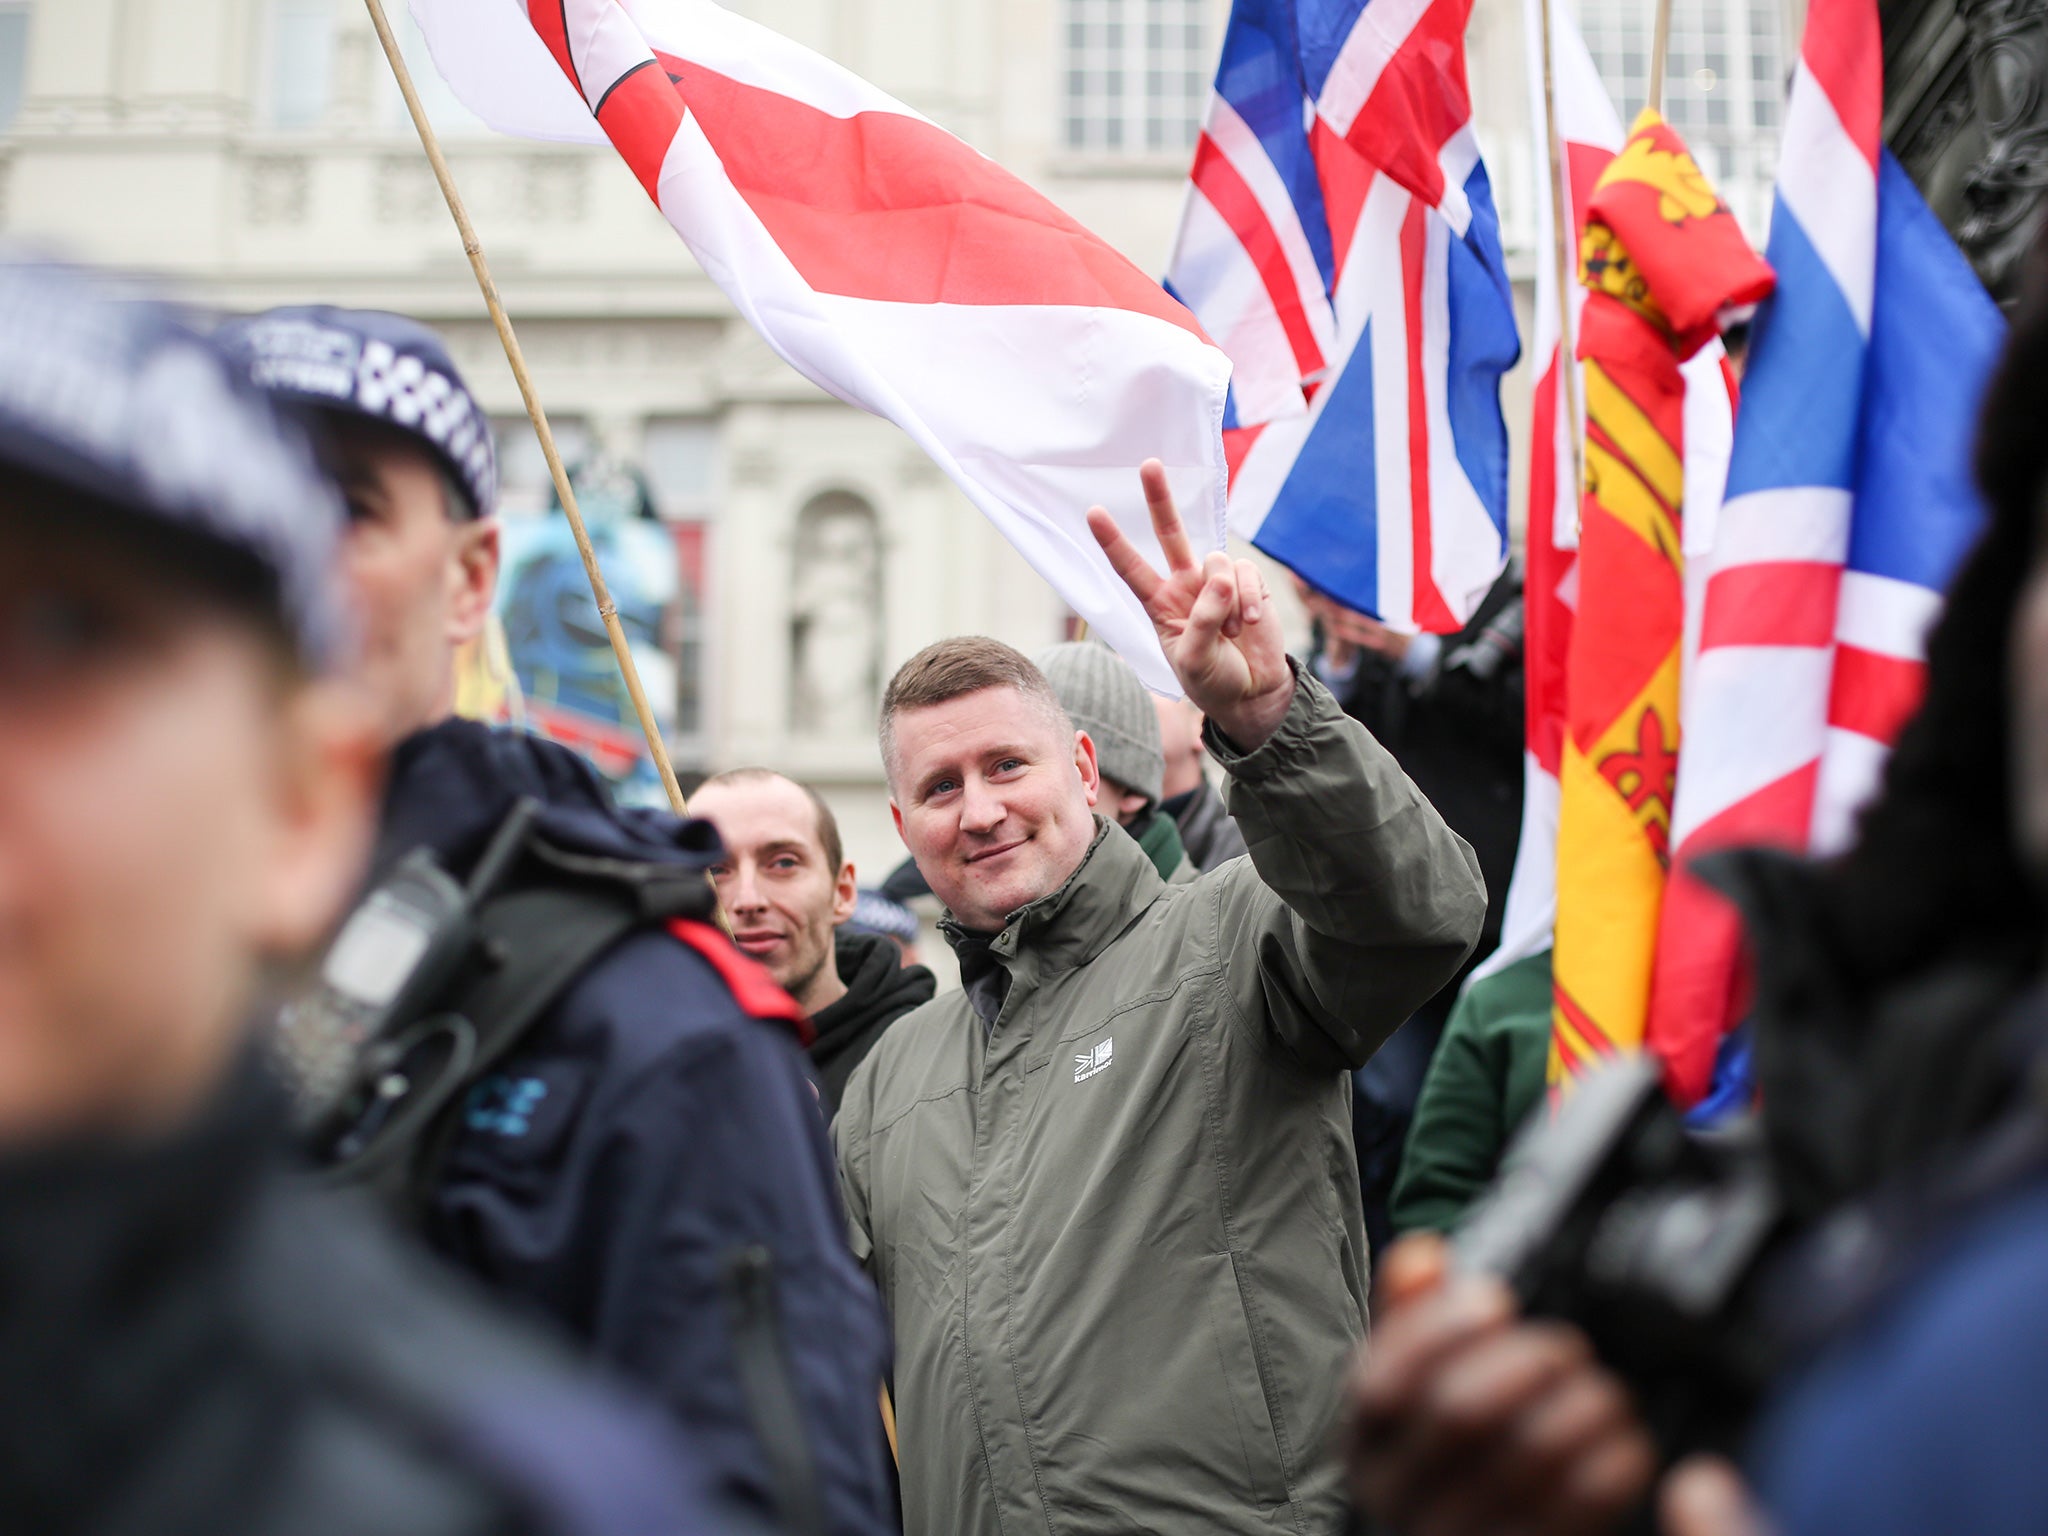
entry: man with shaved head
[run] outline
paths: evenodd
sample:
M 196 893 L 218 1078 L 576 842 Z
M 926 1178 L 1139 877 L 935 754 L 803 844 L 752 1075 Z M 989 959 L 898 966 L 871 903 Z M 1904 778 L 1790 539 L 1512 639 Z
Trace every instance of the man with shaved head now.
M 814 1032 L 809 1055 L 828 1114 L 835 1112 L 848 1078 L 891 1023 L 934 995 L 935 979 L 924 966 L 902 964 L 897 943 L 883 935 L 845 931 L 841 926 L 853 916 L 858 895 L 853 862 L 846 859 L 836 817 L 815 789 L 766 768 L 742 768 L 709 778 L 692 796 L 691 812 L 717 826 L 725 851 L 710 873 L 735 945 L 762 963 L 805 1012 Z
M 1027 656 L 990 639 L 944 640 L 907 661 L 885 692 L 880 740 L 898 830 L 940 901 L 965 987 L 898 1020 L 851 1077 L 834 1129 L 854 1239 L 893 1316 L 905 1528 L 913 1536 L 1069 1531 L 1319 1531 L 1339 1528 L 1343 1503 L 1328 1446 L 1338 1401 L 1332 1362 L 1364 1336 L 1367 1257 L 1352 1148 L 1348 1073 L 1455 970 L 1476 937 L 1486 901 L 1474 858 L 1370 735 L 1289 660 L 1257 568 L 1215 552 L 1196 560 L 1156 461 L 1141 472 L 1167 571 L 1155 571 L 1100 508 L 1090 521 L 1112 564 L 1147 608 L 1176 677 L 1206 718 L 1205 745 L 1230 776 L 1229 806 L 1251 855 L 1176 885 L 1106 816 L 1101 753 Z

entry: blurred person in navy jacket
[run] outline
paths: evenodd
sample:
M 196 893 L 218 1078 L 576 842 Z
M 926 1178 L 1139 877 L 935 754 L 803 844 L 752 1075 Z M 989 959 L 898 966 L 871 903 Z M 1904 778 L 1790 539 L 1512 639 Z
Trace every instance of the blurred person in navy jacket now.
M 0 1526 L 23 1532 L 576 1536 L 730 1531 L 661 1417 L 614 1400 L 553 1349 L 498 1318 L 472 1288 L 396 1244 L 353 1200 L 316 1188 L 290 1161 L 285 1105 L 251 1037 L 265 997 L 322 941 L 360 877 L 372 838 L 380 744 L 355 691 L 336 676 L 349 646 L 330 576 L 342 511 L 299 437 L 175 312 L 64 268 L 0 261 L 0 1295 Z
M 549 1000 L 502 1058 L 470 1082 L 426 1137 L 413 1213 L 433 1248 L 502 1294 L 540 1312 L 664 1403 L 716 1478 L 752 1509 L 838 1536 L 893 1530 L 895 1518 L 877 1395 L 888 1361 L 879 1303 L 849 1251 L 823 1119 L 803 1066 L 801 1015 L 766 975 L 705 921 L 647 920 L 601 951 Z M 409 318 L 315 306 L 272 311 L 223 328 L 257 383 L 306 418 L 350 512 L 341 560 L 364 625 L 367 683 L 393 751 L 374 868 L 382 875 L 422 848 L 463 881 L 522 799 L 539 807 L 530 832 L 566 888 L 580 881 L 699 890 L 720 849 L 709 824 L 616 807 L 592 768 L 559 744 L 453 717 L 456 650 L 485 624 L 499 571 L 494 462 L 487 425 L 438 337 Z

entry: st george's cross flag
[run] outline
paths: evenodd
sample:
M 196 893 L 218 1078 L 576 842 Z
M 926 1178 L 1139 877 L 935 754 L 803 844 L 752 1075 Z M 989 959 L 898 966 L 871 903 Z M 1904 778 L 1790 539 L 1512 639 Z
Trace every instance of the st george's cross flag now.
M 1574 280 L 1564 290 L 1572 327 L 1560 344 L 1560 310 L 1550 177 L 1542 172 L 1535 177 L 1536 245 L 1529 504 L 1525 564 L 1525 710 L 1524 797 L 1519 846 L 1504 903 L 1501 946 L 1472 973 L 1476 980 L 1552 947 L 1557 907 L 1559 783 L 1567 708 L 1567 664 L 1579 591 L 1579 487 L 1574 481 L 1574 436 L 1583 431 L 1584 369 L 1575 354 L 1586 291 Z M 1534 142 L 1544 144 L 1552 137 L 1545 111 L 1540 33 L 1543 11 L 1549 10 L 1566 242 L 1573 262 L 1595 184 L 1627 136 L 1568 7 L 1524 0 L 1527 78 Z M 1687 647 L 1681 667 L 1681 714 L 1690 662 L 1702 557 L 1712 542 L 1732 438 L 1733 401 L 1720 344 L 1713 341 L 1679 366 L 1686 383 L 1683 413 L 1683 514 Z M 1580 419 L 1567 412 L 1564 376 L 1569 370 Z
M 1493 200 L 1472 128 L 1463 43 L 1471 0 L 1235 0 L 1166 282 L 1231 357 L 1235 370 L 1224 435 L 1231 467 L 1230 528 L 1337 600 L 1405 630 L 1456 631 L 1499 575 L 1506 556 L 1507 446 L 1498 382 L 1519 351 Z
M 1035 191 L 945 130 L 829 60 L 706 0 L 410 0 L 436 67 L 462 103 L 494 129 L 526 137 L 613 145 L 710 277 L 779 355 L 827 392 L 899 424 L 1081 616 L 1159 692 L 1179 692 L 1148 618 L 1101 554 L 1084 521 L 1090 504 L 1104 504 L 1147 557 L 1163 565 L 1134 471 L 1147 456 L 1162 459 L 1197 554 L 1223 547 L 1226 462 L 1220 436 L 1230 364 L 1184 307 L 1143 272 Z
M 1588 292 L 1578 346 L 1586 388 L 1578 595 L 1568 667 L 1565 727 L 1561 751 L 1551 1085 L 1565 1087 L 1605 1057 L 1643 1044 L 1680 756 L 1680 686 L 1685 634 L 1684 431 L 1688 384 L 1680 366 L 1771 291 L 1773 279 L 1677 135 L 1655 111 L 1646 109 L 1594 187 L 1579 244 L 1579 280 Z
M 1671 1097 L 1689 1106 L 1709 1090 L 1720 1040 L 1746 1007 L 1738 921 L 1732 907 L 1684 872 L 1685 861 L 1720 846 L 1758 842 L 1827 855 L 1842 849 L 1924 684 L 1925 635 L 1940 611 L 1943 589 L 1982 523 L 1968 468 L 1977 404 L 2005 330 L 1994 304 L 1881 140 L 1882 56 L 1877 0 L 1813 0 L 1788 105 L 1767 254 L 1779 281 L 1757 316 L 1723 510 L 1707 567 L 1673 827 L 1676 867 L 1665 901 L 1646 1044 L 1660 1058 Z

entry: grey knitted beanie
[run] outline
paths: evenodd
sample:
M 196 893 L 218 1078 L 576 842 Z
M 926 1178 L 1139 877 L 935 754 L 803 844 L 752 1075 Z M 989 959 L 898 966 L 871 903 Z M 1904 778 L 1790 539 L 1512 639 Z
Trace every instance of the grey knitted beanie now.
M 1157 803 L 1161 797 L 1164 758 L 1157 716 L 1148 690 L 1121 656 L 1097 641 L 1062 642 L 1033 657 L 1077 728 L 1086 732 L 1094 743 L 1102 774 Z

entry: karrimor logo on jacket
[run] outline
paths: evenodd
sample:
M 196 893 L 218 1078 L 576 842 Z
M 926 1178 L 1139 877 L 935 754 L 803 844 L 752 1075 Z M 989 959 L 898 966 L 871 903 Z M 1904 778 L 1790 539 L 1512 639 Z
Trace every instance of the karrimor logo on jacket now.
M 1088 1051 L 1075 1054 L 1075 1082 L 1081 1082 L 1107 1069 L 1112 1063 L 1112 1039 L 1107 1037 Z

